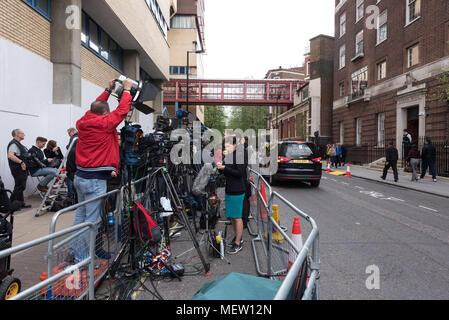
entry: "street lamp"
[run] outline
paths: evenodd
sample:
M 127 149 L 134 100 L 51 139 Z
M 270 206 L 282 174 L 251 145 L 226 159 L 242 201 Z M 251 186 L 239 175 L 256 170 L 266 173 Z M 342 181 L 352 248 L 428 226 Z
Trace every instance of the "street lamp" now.
M 199 54 L 205 52 L 202 50 L 197 50 L 193 51 L 187 51 L 187 88 L 186 105 L 186 111 L 189 112 L 189 84 L 190 66 L 190 62 L 189 57 L 190 53 Z

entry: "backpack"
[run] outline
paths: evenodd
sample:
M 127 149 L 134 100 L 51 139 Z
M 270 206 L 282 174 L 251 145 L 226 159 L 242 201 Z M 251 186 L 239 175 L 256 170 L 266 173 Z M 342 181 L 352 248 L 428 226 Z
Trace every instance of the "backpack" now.
M 158 224 L 152 219 L 150 210 L 145 209 L 141 203 L 134 203 L 132 209 L 132 213 L 134 216 L 134 230 L 138 238 L 144 245 L 148 244 L 153 245 L 161 241 L 162 237 L 160 228 Z
M 10 199 L 8 195 L 7 191 L 4 186 L 4 184 L 0 176 L 0 213 L 6 213 L 10 212 L 11 206 Z

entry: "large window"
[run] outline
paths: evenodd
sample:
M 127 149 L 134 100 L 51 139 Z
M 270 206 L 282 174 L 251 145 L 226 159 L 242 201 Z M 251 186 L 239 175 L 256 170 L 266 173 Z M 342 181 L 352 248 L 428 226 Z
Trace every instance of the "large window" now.
M 342 146 L 344 143 L 344 121 L 340 121 L 339 124 L 339 134 L 340 138 L 339 141 Z
M 386 61 L 383 61 L 377 64 L 377 80 L 381 80 L 385 78 L 386 78 L 387 72 L 387 65 Z
M 340 17 L 340 37 L 344 35 L 346 32 L 346 13 L 343 13 Z
M 380 113 L 377 115 L 378 125 L 378 141 L 377 146 L 380 147 L 385 147 L 385 113 Z
M 363 55 L 364 50 L 364 33 L 362 29 L 356 36 L 356 56 Z
M 123 51 L 112 38 L 108 36 L 106 32 L 99 27 L 87 14 L 83 12 L 82 15 L 82 25 L 81 40 L 83 45 L 103 60 L 115 68 L 120 72 L 123 68 L 123 62 L 122 53 Z
M 407 58 L 408 68 L 412 67 L 418 64 L 419 62 L 419 45 L 417 44 L 413 46 L 408 48 L 407 51 Z
M 171 20 L 171 28 L 174 29 L 194 29 L 195 27 L 195 21 L 194 16 L 184 15 L 175 15 Z
M 407 24 L 408 24 L 414 21 L 420 17 L 421 11 L 421 0 L 406 0 L 407 2 L 406 14 L 407 20 Z
M 146 0 L 146 2 L 156 21 L 160 29 L 163 34 L 165 39 L 167 39 L 168 26 L 163 15 L 158 3 L 156 0 Z
M 387 10 L 386 10 L 380 14 L 378 18 L 377 25 L 377 42 L 378 44 L 382 42 L 387 39 Z
M 22 0 L 34 9 L 45 17 L 49 19 L 50 17 L 50 0 Z
M 356 0 L 356 22 L 363 18 L 364 14 L 364 0 Z
M 366 89 L 368 85 L 368 67 L 365 67 L 352 74 L 351 78 L 352 82 L 352 98 L 354 99 L 359 97 L 363 97 Z
M 346 56 L 345 53 L 345 45 L 344 45 L 340 47 L 339 54 L 339 69 L 343 69 L 341 68 L 345 67 Z
M 356 145 L 359 146 L 361 145 L 362 139 L 362 119 L 360 118 L 356 118 Z

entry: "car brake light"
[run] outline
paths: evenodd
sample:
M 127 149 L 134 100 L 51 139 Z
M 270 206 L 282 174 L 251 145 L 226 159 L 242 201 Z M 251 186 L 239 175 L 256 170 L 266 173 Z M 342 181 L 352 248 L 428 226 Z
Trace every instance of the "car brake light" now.
M 278 163 L 287 163 L 291 161 L 291 159 L 286 157 L 278 156 Z
M 315 163 L 322 163 L 321 159 L 322 161 L 322 158 L 320 157 L 318 158 L 313 159 L 311 160 Z

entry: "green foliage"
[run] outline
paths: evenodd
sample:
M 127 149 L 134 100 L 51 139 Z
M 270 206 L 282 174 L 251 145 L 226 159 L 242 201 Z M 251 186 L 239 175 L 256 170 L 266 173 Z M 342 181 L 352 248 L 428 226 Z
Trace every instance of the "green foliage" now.
M 221 106 L 206 106 L 205 109 L 205 126 L 212 129 L 216 129 L 219 130 L 223 135 L 225 128 L 226 130 L 226 120 L 225 107 Z
M 237 106 L 232 108 L 231 116 L 228 127 L 230 129 L 240 129 L 245 132 L 248 129 L 254 129 L 257 133 L 257 130 L 262 129 L 266 129 L 266 124 L 268 112 L 268 107 L 258 106 Z
M 441 101 L 445 101 L 449 102 L 449 69 L 445 70 L 440 74 L 436 77 L 439 83 L 439 84 L 436 89 L 436 92 L 430 97 L 434 100 Z

